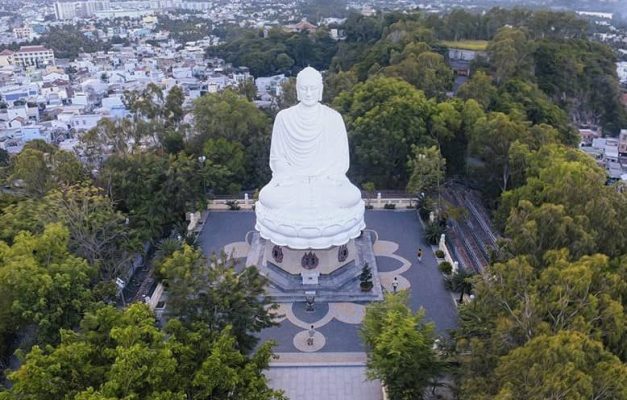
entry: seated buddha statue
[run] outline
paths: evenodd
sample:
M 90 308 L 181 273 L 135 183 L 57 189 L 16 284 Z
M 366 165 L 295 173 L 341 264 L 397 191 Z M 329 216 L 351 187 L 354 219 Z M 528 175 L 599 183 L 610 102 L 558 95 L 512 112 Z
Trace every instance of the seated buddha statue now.
M 349 153 L 346 129 L 341 114 L 321 103 L 323 87 L 321 73 L 308 66 L 298 74 L 296 83 L 299 103 L 278 113 L 273 126 L 270 154 L 271 181 L 260 191 L 256 207 L 256 228 L 262 237 L 277 245 L 298 249 L 321 249 L 343 244 L 358 236 L 364 228 L 364 204 L 361 198 L 361 192 L 345 177 L 349 166 Z

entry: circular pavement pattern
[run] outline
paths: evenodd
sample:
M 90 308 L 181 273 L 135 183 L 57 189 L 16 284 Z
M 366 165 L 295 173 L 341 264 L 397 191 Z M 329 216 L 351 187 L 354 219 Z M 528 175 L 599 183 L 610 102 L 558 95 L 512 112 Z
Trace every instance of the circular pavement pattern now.
M 387 256 L 381 256 L 377 255 L 376 260 L 377 268 L 380 273 L 396 271 L 403 267 L 404 263 L 400 260 Z
M 296 334 L 293 340 L 294 347 L 298 350 L 304 352 L 314 352 L 318 351 L 322 349 L 326 343 L 326 339 L 324 335 L 317 331 L 315 331 L 313 338 L 311 338 L 307 329 Z M 313 339 L 312 342 L 308 340 Z
M 329 303 L 319 303 L 315 302 L 313 307 L 314 311 L 310 312 L 306 311 L 306 302 L 297 302 L 292 304 L 291 308 L 294 316 L 300 320 L 306 323 L 314 323 L 324 318 L 328 314 L 329 310 Z
M 296 334 L 293 339 L 293 345 L 300 352 L 318 352 L 326 345 L 326 337 L 316 330 L 312 339 L 308 330 L 312 324 L 315 329 L 319 329 L 335 319 L 343 323 L 355 325 L 359 324 L 363 321 L 365 314 L 365 305 L 348 302 L 326 303 L 315 303 L 313 312 L 306 311 L 306 303 L 301 301 L 293 303 L 281 303 L 275 312 L 279 315 L 274 321 L 279 322 L 287 321 L 304 330 Z M 375 252 L 380 281 L 386 292 L 393 292 L 392 282 L 396 276 L 398 283 L 397 291 L 406 290 L 412 285 L 402 274 L 411 267 L 411 262 L 395 253 L 400 246 L 395 242 L 378 240 L 373 247 Z M 225 247 L 225 251 L 237 258 L 236 270 L 241 270 L 246 261 L 244 257 L 249 248 L 246 242 L 233 242 Z
M 340 303 L 330 303 L 330 311 L 334 318 L 341 322 L 349 324 L 359 324 L 362 322 L 365 315 L 365 306 L 360 304 L 345 302 Z
M 380 274 L 380 280 L 382 285 L 387 292 L 393 292 L 393 286 L 392 284 L 395 277 L 397 278 L 398 284 L 397 291 L 409 289 L 411 285 L 409 281 L 401 275 L 395 275 L 393 271 L 392 273 L 384 273 Z

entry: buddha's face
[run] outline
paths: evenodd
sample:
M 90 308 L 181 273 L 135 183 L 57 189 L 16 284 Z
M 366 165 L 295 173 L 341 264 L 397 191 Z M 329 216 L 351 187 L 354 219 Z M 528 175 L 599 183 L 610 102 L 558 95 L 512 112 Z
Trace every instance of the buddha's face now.
M 318 82 L 311 80 L 306 80 L 301 82 L 297 82 L 297 95 L 298 99 L 303 105 L 308 106 L 313 106 L 317 104 L 321 99 L 322 93 L 322 85 Z

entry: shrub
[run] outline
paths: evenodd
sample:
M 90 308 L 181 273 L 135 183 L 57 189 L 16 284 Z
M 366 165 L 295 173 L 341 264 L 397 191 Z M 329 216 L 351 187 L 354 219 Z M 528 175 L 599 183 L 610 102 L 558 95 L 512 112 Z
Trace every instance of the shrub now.
M 369 265 L 366 263 L 363 267 L 360 275 L 359 276 L 360 283 L 360 287 L 362 291 L 369 291 L 373 288 L 373 284 L 372 279 L 373 278 Z
M 431 223 L 426 226 L 425 231 L 425 239 L 429 244 L 433 245 L 437 244 L 442 234 L 445 233 L 445 228 L 438 223 Z
M 384 209 L 394 209 L 396 208 L 396 204 L 389 203 L 385 203 L 387 204 L 384 204 Z
M 450 275 L 452 272 L 452 266 L 450 262 L 444 261 L 438 265 L 438 269 L 443 273 L 446 275 Z
M 372 209 L 375 207 L 371 204 L 366 204 L 365 207 L 365 209 Z
M 441 259 L 445 257 L 445 255 L 443 251 L 439 249 L 435 251 L 435 253 L 436 257 Z

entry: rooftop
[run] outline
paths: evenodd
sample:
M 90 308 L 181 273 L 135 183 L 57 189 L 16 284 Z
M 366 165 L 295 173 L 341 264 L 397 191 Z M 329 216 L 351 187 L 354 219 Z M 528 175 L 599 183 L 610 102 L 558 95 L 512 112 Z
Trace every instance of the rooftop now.
M 50 50 L 43 46 L 21 46 L 19 51 L 17 52 L 20 53 L 32 52 L 43 51 L 48 51 Z

